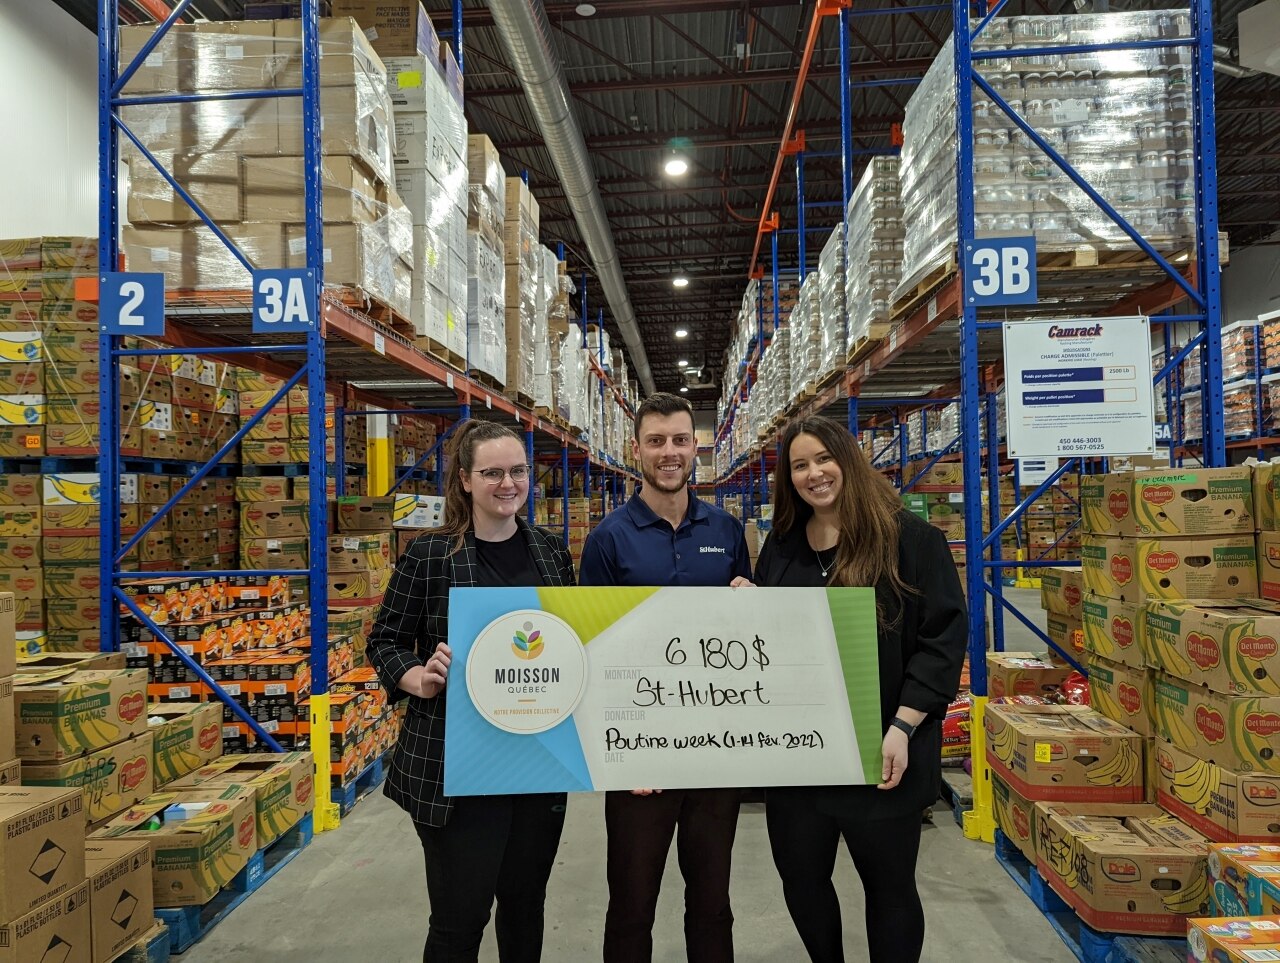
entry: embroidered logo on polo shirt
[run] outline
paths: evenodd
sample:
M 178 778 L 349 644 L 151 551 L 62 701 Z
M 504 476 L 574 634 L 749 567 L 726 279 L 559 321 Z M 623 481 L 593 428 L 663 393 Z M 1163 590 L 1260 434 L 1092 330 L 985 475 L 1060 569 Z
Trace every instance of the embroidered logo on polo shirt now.
M 726 549 L 722 547 L 714 546 L 700 546 L 700 553 L 705 554 L 710 553 L 727 554 Z

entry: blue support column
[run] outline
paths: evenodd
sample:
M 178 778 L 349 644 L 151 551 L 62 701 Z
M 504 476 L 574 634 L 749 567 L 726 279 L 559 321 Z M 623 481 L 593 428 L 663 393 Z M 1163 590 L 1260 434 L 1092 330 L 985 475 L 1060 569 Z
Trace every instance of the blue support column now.
M 760 504 L 764 505 L 769 503 L 769 491 L 768 484 L 766 455 L 763 447 L 760 456 L 760 489 L 761 493 Z
M 846 211 L 853 192 L 852 88 L 851 83 L 852 76 L 850 27 L 851 23 L 851 9 L 845 8 L 839 13 L 839 40 L 841 135 L 842 197 L 843 201 L 842 214 Z
M 534 433 L 531 426 L 525 430 L 524 436 L 527 461 L 531 467 L 529 496 L 527 503 L 526 519 L 530 525 L 534 524 L 535 518 L 536 480 L 534 457 Z
M 847 400 L 847 427 L 850 434 L 857 440 L 859 435 L 858 426 L 858 397 L 855 395 L 850 395 Z
M 909 443 L 906 417 L 899 411 L 896 420 L 898 435 L 900 483 L 900 488 L 906 484 L 906 467 L 908 460 Z
M 118 0 L 98 0 L 99 175 L 99 262 L 103 270 L 113 270 L 118 262 L 118 134 L 113 119 L 112 92 L 117 80 Z M 115 555 L 120 545 L 119 447 L 108 442 L 100 446 L 99 468 L 101 509 L 100 514 L 100 583 L 102 594 L 100 648 L 104 651 L 118 651 L 121 645 L 118 607 L 110 602 L 115 581 Z M 101 439 L 110 441 L 120 437 L 118 376 L 119 364 L 113 353 L 115 338 L 102 333 L 99 338 Z
M 344 406 L 337 406 L 335 412 L 334 430 L 335 438 L 335 476 L 336 496 L 340 498 L 346 495 L 346 473 L 347 469 L 345 452 L 346 434 L 345 430 L 346 410 Z
M 996 394 L 989 392 L 986 396 L 988 503 L 989 526 L 993 531 L 1000 521 L 1001 511 L 999 492 L 999 463 L 998 412 Z M 992 568 L 992 592 L 996 601 L 995 610 L 999 611 L 1003 597 L 1003 571 L 998 568 Z M 993 619 L 992 632 L 993 650 L 1004 651 L 1004 619 L 998 616 Z M 1001 558 L 1000 539 L 995 539 L 990 548 L 991 559 L 998 562 Z
M 754 495 L 754 463 L 752 459 L 748 458 L 746 465 L 746 482 L 743 497 L 743 504 L 742 508 L 744 521 L 752 516 L 752 510 Z

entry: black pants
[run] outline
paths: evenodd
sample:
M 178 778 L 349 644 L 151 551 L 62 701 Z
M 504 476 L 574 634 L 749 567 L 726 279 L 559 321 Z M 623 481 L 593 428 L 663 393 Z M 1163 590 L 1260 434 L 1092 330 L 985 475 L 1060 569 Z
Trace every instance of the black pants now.
M 553 866 L 565 818 L 565 794 L 457 798 L 448 823 L 443 827 L 417 826 L 424 851 L 430 912 L 429 929 L 423 957 L 424 963 L 475 963 L 495 897 L 497 901 L 496 932 L 501 963 L 538 963 L 542 953 L 545 891 Z M 398 894 L 386 893 L 387 899 L 396 899 Z
M 685 881 L 684 928 L 689 963 L 729 963 L 733 960 L 732 921 L 729 897 L 730 866 L 740 801 L 739 790 L 670 790 L 643 798 L 626 792 L 608 792 L 606 799 L 607 856 L 609 902 L 605 926 L 603 960 L 607 963 L 648 963 L 653 955 L 652 927 L 671 839 L 678 826 L 677 849 L 680 868 Z
M 921 834 L 921 814 L 917 810 L 896 819 L 860 820 L 855 813 L 841 819 L 820 810 L 803 790 L 770 790 L 767 797 L 766 818 L 773 858 L 783 883 L 786 905 L 813 963 L 844 963 L 840 907 L 832 878 L 841 835 L 844 839 L 865 891 L 865 911 L 870 963 L 917 963 L 922 952 L 925 918 L 914 879 Z

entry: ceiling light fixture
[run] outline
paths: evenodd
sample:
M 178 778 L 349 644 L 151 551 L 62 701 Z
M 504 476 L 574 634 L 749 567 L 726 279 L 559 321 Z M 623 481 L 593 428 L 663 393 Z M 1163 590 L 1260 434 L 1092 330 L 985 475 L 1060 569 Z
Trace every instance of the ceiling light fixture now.
M 679 177 L 687 173 L 689 166 L 688 161 L 683 157 L 674 151 L 664 164 L 664 171 L 668 176 Z
M 679 359 L 677 362 L 677 366 L 680 368 L 684 368 L 688 366 L 688 361 L 685 359 Z
M 580 3 L 575 7 L 575 11 L 579 16 L 588 17 L 595 15 L 597 9 L 595 5 L 590 3 Z
M 688 329 L 683 326 L 678 326 L 674 332 L 674 337 L 678 339 L 683 339 L 687 337 L 689 333 Z
M 688 393 L 689 389 L 690 388 L 686 385 L 682 385 L 679 389 L 681 393 Z
M 682 274 L 680 275 L 676 275 L 672 280 L 673 288 L 682 289 L 689 285 L 689 279 Z

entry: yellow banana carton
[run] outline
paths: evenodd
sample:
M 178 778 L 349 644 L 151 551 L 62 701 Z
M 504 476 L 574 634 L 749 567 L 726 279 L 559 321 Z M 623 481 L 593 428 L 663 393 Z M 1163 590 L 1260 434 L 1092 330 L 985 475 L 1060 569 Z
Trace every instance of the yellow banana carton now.
M 39 332 L 27 331 L 2 331 L 0 335 L 0 363 L 30 363 L 44 360 L 42 337 Z
M 433 496 L 407 495 L 372 497 L 345 496 L 338 501 L 338 529 L 343 532 L 371 532 L 384 531 L 391 528 L 412 529 L 426 529 L 438 527 L 442 523 L 443 501 Z
M 1133 509 L 1136 533 L 1140 536 L 1153 535 L 1185 535 L 1252 534 L 1255 530 L 1252 470 L 1246 466 L 1231 468 L 1182 468 L 1135 472 L 1133 476 Z
M 987 762 L 995 773 L 1027 800 L 1049 800 L 1099 802 L 1140 802 L 1144 797 L 1141 737 L 1088 707 L 1055 705 L 1034 706 L 991 704 L 984 714 Z
M 235 499 L 239 504 L 264 501 L 283 501 L 289 499 L 290 479 L 283 476 L 258 476 L 256 477 L 236 477 L 235 482 Z
M 221 727 L 222 711 L 220 703 L 181 703 L 151 704 L 148 709 L 149 726 L 154 738 L 154 769 L 157 789 L 181 778 L 218 758 L 222 751 Z
M 151 880 L 153 873 L 150 847 L 145 841 L 113 840 L 86 840 L 85 850 L 86 870 L 89 879 L 91 930 L 93 942 L 93 961 L 114 960 L 139 941 L 155 922 Z
M 43 479 L 43 504 L 47 506 L 78 505 L 100 505 L 101 482 L 99 473 L 63 473 L 61 474 L 44 474 Z
M 339 573 L 328 575 L 328 587 L 331 604 L 338 605 L 362 605 L 379 604 L 389 584 L 392 572 L 391 568 L 386 568 L 359 572 Z
M 264 848 L 294 826 L 314 808 L 314 759 L 310 752 L 295 751 L 276 756 L 255 753 L 224 755 L 173 784 L 172 790 L 238 783 L 254 787 L 255 799 L 257 849 Z
M 85 819 L 81 792 L 73 790 L 11 785 L 0 786 L 0 830 L 6 846 L 0 852 L 0 917 L 14 919 L 78 885 L 85 875 L 84 858 Z
M 1080 486 L 1080 504 L 1083 530 L 1087 533 L 1099 535 L 1134 535 L 1132 473 L 1111 473 L 1104 475 L 1082 476 Z
M 1112 599 L 1139 602 L 1149 599 L 1210 599 L 1252 597 L 1258 594 L 1257 548 L 1253 535 L 1230 535 L 1131 539 L 1089 535 L 1082 540 L 1081 558 L 1086 592 Z
M 0 395 L 45 395 L 45 365 L 39 362 L 0 362 Z
M 328 542 L 328 568 L 330 573 L 342 573 L 363 572 L 390 569 L 392 565 L 392 535 L 384 532 L 329 536 Z
M 94 823 L 109 818 L 154 792 L 152 749 L 154 739 L 149 732 L 140 736 L 120 742 L 70 760 L 56 763 L 24 763 L 22 775 L 24 785 L 72 788 L 79 788 L 83 794 L 86 823 Z
M 0 426 L 0 457 L 38 457 L 45 454 L 44 428 L 40 426 L 28 427 Z
M 253 854 L 256 837 L 253 788 L 241 785 L 228 785 L 202 789 L 156 793 L 134 805 L 91 836 L 95 839 L 123 838 L 149 841 L 154 859 L 153 893 L 156 907 L 200 905 L 209 901 L 245 867 Z
M 1220 842 L 1280 842 L 1280 776 L 1266 773 L 1242 774 L 1202 760 L 1162 740 L 1157 740 L 1155 747 L 1158 803 L 1208 838 Z
M 1036 806 L 1036 865 L 1046 882 L 1089 926 L 1108 932 L 1158 936 L 1178 936 L 1185 932 L 1188 917 L 1207 913 L 1211 892 L 1206 872 L 1208 844 L 1203 837 L 1151 804 L 1119 805 L 1039 802 Z M 1115 820 L 1126 832 L 1098 833 L 1099 819 Z
M 42 522 L 41 509 L 38 507 L 24 506 L 6 506 L 0 507 L 0 537 L 24 537 L 39 536 L 42 532 Z
M 23 505 L 28 506 L 37 506 L 41 505 L 42 485 L 40 476 L 35 474 L 0 474 L 0 505 L 11 506 Z
M 1257 564 L 1259 580 L 1259 595 L 1264 598 L 1280 601 L 1280 532 L 1272 531 L 1262 531 L 1257 537 Z
M 1280 695 L 1280 604 L 1255 600 L 1214 602 L 1152 602 L 1145 613 L 1144 628 L 1148 656 L 1151 664 L 1173 676 L 1223 693 Z
M 46 562 L 44 572 L 44 593 L 46 598 L 61 599 L 95 597 L 100 593 L 101 575 L 98 567 L 75 562 L 64 564 L 51 564 Z
M 1269 958 L 1280 959 L 1280 914 L 1254 918 L 1219 918 L 1190 920 L 1187 934 L 1188 960 L 1197 963 L 1248 963 Z
M 1052 663 L 1042 656 L 1029 652 L 1007 652 L 989 652 L 986 656 L 989 695 L 993 697 L 1020 695 L 1050 695 L 1058 691 L 1072 670 Z
M 1156 673 L 1152 711 L 1155 734 L 1185 751 L 1224 768 L 1244 773 L 1264 772 L 1280 774 L 1280 696 L 1238 696 L 1221 694 L 1163 673 Z
M 1210 846 L 1208 870 L 1212 893 L 1211 916 L 1231 916 L 1258 915 L 1261 911 L 1261 885 L 1263 877 L 1280 875 L 1280 845 L 1255 843 L 1215 843 Z
M 1080 619 L 1053 612 L 1046 612 L 1046 633 L 1051 641 L 1062 651 L 1069 654 L 1078 654 L 1084 651 L 1082 623 Z M 1056 656 L 1057 653 L 1050 649 Z
M 1030 863 L 1035 861 L 1035 830 L 1033 821 L 1035 809 L 1035 804 L 1021 796 L 997 775 L 993 774 L 991 779 L 994 815 L 996 824 L 1008 839 L 1016 845 Z
M 240 518 L 240 533 L 242 537 L 257 538 L 269 537 L 282 538 L 305 536 L 309 530 L 309 507 L 307 502 L 296 500 L 253 502 L 242 504 Z
M 47 405 L 45 395 L 0 395 L 0 425 L 18 426 L 22 427 L 43 425 L 46 421 Z
M 1084 591 L 1082 571 L 1078 568 L 1051 568 L 1041 578 L 1041 596 L 1042 606 L 1045 610 L 1079 620 L 1082 616 L 1082 602 Z
M 147 732 L 146 703 L 147 670 L 73 670 L 53 668 L 43 672 L 20 672 L 16 678 L 15 697 L 17 754 L 25 762 L 62 762 Z
M 1111 661 L 1139 668 L 1146 664 L 1142 641 L 1144 605 L 1137 602 L 1125 602 L 1092 595 L 1082 603 L 1083 640 L 1086 651 Z
M 1280 481 L 1280 462 L 1264 462 L 1253 465 L 1253 494 L 1256 522 L 1259 531 L 1280 531 L 1280 492 L 1276 489 Z
M 1145 737 L 1153 734 L 1150 716 L 1150 705 L 1152 698 L 1152 674 L 1148 668 L 1136 668 L 1094 657 L 1089 662 L 1089 679 L 1090 705 L 1104 716 Z

